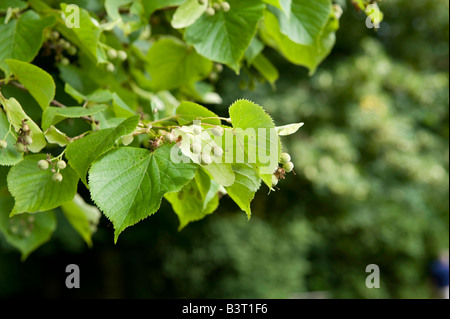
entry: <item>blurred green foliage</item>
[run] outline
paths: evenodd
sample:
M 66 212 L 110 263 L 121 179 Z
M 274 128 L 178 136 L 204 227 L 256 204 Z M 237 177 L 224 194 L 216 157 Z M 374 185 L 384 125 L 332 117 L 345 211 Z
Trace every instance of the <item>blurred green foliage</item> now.
M 267 195 L 267 189 L 261 189 L 253 203 L 253 216 L 249 223 L 228 198 L 223 198 L 219 212 L 177 233 L 177 221 L 168 205 L 163 205 L 160 212 L 137 226 L 115 247 L 111 242 L 112 227 L 103 219 L 90 251 L 61 220 L 53 241 L 45 245 L 21 265 L 16 254 L 0 238 L 0 297 L 39 293 L 45 296 L 184 298 L 290 298 L 293 294 L 311 291 L 327 291 L 332 298 L 430 298 L 434 296 L 429 273 L 429 263 L 443 249 L 449 249 L 449 150 L 448 1 L 382 1 L 384 20 L 378 32 L 364 28 L 365 15 L 354 11 L 345 1 L 339 1 L 345 10 L 337 37 L 337 46 L 330 57 L 311 79 L 305 71 L 279 60 L 280 79 L 274 92 L 268 84 L 258 84 L 253 92 L 239 91 L 239 83 L 255 81 L 244 73 L 238 80 L 232 72 L 219 84 L 224 100 L 223 105 L 228 105 L 239 96 L 249 98 L 264 106 L 279 124 L 302 121 L 306 123 L 297 135 L 283 139 L 284 146 L 294 160 L 296 175 L 291 174 L 278 185 L 281 190 Z M 65 264 L 79 262 L 83 276 L 81 291 L 69 292 L 63 286 Z M 381 271 L 381 289 L 367 289 L 365 284 L 367 264 L 378 264 Z M 276 60 L 277 54 L 267 49 L 267 54 Z M 219 107 L 213 111 L 227 113 Z

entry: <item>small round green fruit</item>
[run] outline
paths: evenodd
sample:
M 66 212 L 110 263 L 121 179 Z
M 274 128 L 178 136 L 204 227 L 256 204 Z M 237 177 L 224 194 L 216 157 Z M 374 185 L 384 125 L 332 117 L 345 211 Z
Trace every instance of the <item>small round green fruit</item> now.
M 63 160 L 61 160 L 57 162 L 56 167 L 61 170 L 65 169 L 67 165 L 65 161 Z
M 56 182 L 61 182 L 63 179 L 63 177 L 61 173 L 56 173 L 52 176 L 52 180 Z
M 49 167 L 49 162 L 46 160 L 39 160 L 37 166 L 38 164 L 39 169 L 43 170 L 47 170 Z

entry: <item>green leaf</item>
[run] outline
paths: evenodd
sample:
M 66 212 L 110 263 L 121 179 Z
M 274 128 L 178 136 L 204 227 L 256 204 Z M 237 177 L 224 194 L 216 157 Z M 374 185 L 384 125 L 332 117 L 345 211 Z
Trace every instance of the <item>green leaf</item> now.
M 54 17 L 49 17 L 41 18 L 36 12 L 29 10 L 20 15 L 19 19 L 12 19 L 5 25 L 0 19 L 0 68 L 6 71 L 8 67 L 5 61 L 7 59 L 15 59 L 27 62 L 31 62 L 38 52 L 43 42 L 43 32 L 45 28 L 55 23 Z
M 217 163 L 213 162 L 203 168 L 210 174 L 212 179 L 216 181 L 219 184 L 223 186 L 231 186 L 235 181 L 235 174 L 233 170 L 232 169 L 232 164 L 230 163 Z
M 151 87 L 157 91 L 174 89 L 179 87 L 204 78 L 209 74 L 212 69 L 212 62 L 196 53 L 192 48 L 187 46 L 182 42 L 174 38 L 163 38 L 154 43 L 148 52 L 146 60 L 147 60 L 146 67 L 152 78 L 150 82 Z
M 198 53 L 211 60 L 229 65 L 237 74 L 240 68 L 240 62 L 245 52 L 256 32 L 258 21 L 263 17 L 264 4 L 259 0 L 250 0 L 246 1 L 236 0 L 229 0 L 231 8 L 228 12 L 220 11 L 213 16 L 204 15 L 193 24 L 186 29 L 185 38 L 187 43 L 193 45 Z
M 254 197 L 257 190 L 260 188 L 261 180 L 258 173 L 254 169 L 251 165 L 247 164 L 234 164 L 232 167 L 236 177 L 235 182 L 229 187 L 225 188 L 228 194 L 238 205 L 246 213 L 249 220 L 251 216 L 251 209 L 250 204 Z
M 182 29 L 187 27 L 191 25 L 202 16 L 206 9 L 208 5 L 207 1 L 204 2 L 204 4 L 200 4 L 198 0 L 188 0 L 179 7 L 178 7 L 173 16 L 171 23 L 172 27 L 176 29 Z
M 126 118 L 134 115 L 135 111 L 132 110 L 130 106 L 121 99 L 117 93 L 113 93 L 112 98 L 113 96 L 113 107 L 116 117 L 121 117 Z
M 176 164 L 170 160 L 171 145 L 166 145 L 156 149 L 153 153 L 145 149 L 126 147 L 114 149 L 104 155 L 93 164 L 89 172 L 89 185 L 92 197 L 96 204 L 111 221 L 114 225 L 116 243 L 120 233 L 126 228 L 153 214 L 159 209 L 162 197 L 167 193 L 177 192 L 194 177 L 197 166 L 191 163 L 182 163 Z
M 215 88 L 212 84 L 205 82 L 195 82 L 183 88 L 183 92 L 185 92 L 191 99 L 202 103 L 209 104 L 220 104 L 224 101 L 219 94 L 215 92 Z
M 130 4 L 133 0 L 106 0 L 104 6 L 105 4 L 105 9 L 109 17 L 113 20 L 121 19 L 121 16 L 119 12 L 119 8 L 126 5 Z
M 79 27 L 68 28 L 65 23 L 66 19 L 70 21 L 73 13 L 69 10 L 66 11 L 68 5 L 64 3 L 61 3 L 62 16 L 65 22 L 58 24 L 58 30 L 66 39 L 74 44 L 82 50 L 92 59 L 96 61 L 98 60 L 97 51 L 99 40 L 102 31 L 99 27 L 98 21 L 94 23 L 88 11 L 82 8 L 79 8 Z
M 61 208 L 65 216 L 69 222 L 80 235 L 90 248 L 92 246 L 92 234 L 96 231 L 99 220 L 100 220 L 101 214 L 97 207 L 87 204 L 79 194 L 76 194 L 72 201 L 64 203 Z
M 176 110 L 176 114 L 179 125 L 185 125 L 191 123 L 195 120 L 199 118 L 204 118 L 219 117 L 214 113 L 201 105 L 191 102 L 182 102 Z M 200 121 L 203 123 L 214 125 L 221 125 L 221 120 L 217 118 L 218 119 L 204 119 Z
M 68 83 L 65 83 L 64 90 L 64 92 L 71 96 L 74 99 L 80 104 L 87 99 L 85 95 L 81 93 L 73 87 Z
M 328 21 L 332 11 L 332 5 L 331 0 L 290 0 L 291 4 L 288 10 L 284 12 L 277 8 L 271 7 L 268 9 L 277 17 L 279 24 L 281 33 L 289 37 L 289 39 L 296 43 L 306 45 L 314 45 L 320 36 Z
M 11 59 L 7 59 L 6 62 L 12 72 L 23 86 L 27 89 L 43 110 L 46 110 L 50 103 L 54 99 L 55 93 L 55 83 L 52 77 L 46 72 L 40 68 L 29 63 Z
M 285 35 L 280 32 L 278 22 L 275 16 L 266 10 L 265 14 L 263 26 L 261 30 L 261 35 L 265 42 L 276 49 L 282 54 L 292 63 L 308 67 L 310 75 L 314 74 L 318 66 L 331 51 L 335 43 L 335 32 L 339 26 L 338 20 L 332 17 L 329 20 L 327 25 L 320 36 L 313 45 L 304 45 L 296 43 L 291 40 Z
M 235 160 L 234 163 L 243 163 L 252 164 L 258 174 L 263 175 L 271 174 L 278 168 L 278 161 L 281 151 L 281 144 L 272 119 L 260 106 L 249 101 L 245 100 L 239 100 L 230 107 L 229 112 L 234 131 L 236 148 Z M 263 178 L 264 182 L 271 188 L 271 181 L 269 184 L 267 178 Z M 245 155 L 243 159 L 241 155 Z
M 289 4 L 287 6 L 287 9 L 289 9 L 291 0 L 262 0 L 266 3 L 280 9 L 283 9 L 283 4 L 285 3 Z M 288 12 L 290 11 L 288 10 L 287 10 Z
M 0 191 L 0 231 L 4 236 L 7 242 L 16 248 L 21 252 L 21 259 L 23 261 L 34 251 L 48 241 L 56 228 L 56 218 L 53 211 L 49 211 L 32 214 L 27 213 L 14 216 L 10 218 L 9 216 L 14 204 L 14 200 L 5 189 Z
M 276 68 L 265 56 L 261 53 L 253 60 L 252 65 L 267 81 L 273 85 L 278 80 L 279 76 L 278 70 Z
M 11 123 L 16 131 L 17 133 L 22 127 L 22 121 L 26 119 L 26 122 L 30 129 L 33 142 L 29 145 L 27 147 L 31 152 L 38 153 L 46 146 L 46 142 L 45 137 L 43 133 L 39 127 L 24 111 L 19 103 L 15 98 L 5 99 L 0 95 L 0 100 L 5 108 L 9 123 Z
M 175 6 L 182 4 L 187 0 L 150 0 L 152 1 L 144 0 L 139 0 L 141 1 L 144 8 L 147 16 L 145 17 L 147 18 L 156 10 L 158 10 L 166 7 Z
M 276 128 L 277 131 L 279 136 L 286 136 L 291 135 L 297 132 L 304 124 L 305 123 L 294 123 L 296 124 L 291 124 L 283 126 L 277 127 Z
M 68 145 L 66 144 L 70 143 L 70 138 L 64 133 L 59 130 L 55 127 L 54 126 L 50 126 L 44 133 L 46 140 L 51 144 L 57 144 L 62 147 Z
M 54 125 L 68 118 L 79 118 L 85 116 L 89 116 L 100 112 L 106 110 L 107 105 L 100 104 L 89 108 L 81 107 L 69 107 L 65 108 L 55 107 L 49 107 L 43 112 L 42 121 L 42 129 L 46 130 L 52 125 Z
M 248 65 L 250 66 L 255 58 L 262 53 L 262 52 L 264 48 L 264 43 L 263 43 L 256 37 L 254 37 L 251 42 L 244 55 Z
M 192 181 L 181 189 L 179 192 L 166 194 L 164 197 L 170 202 L 174 211 L 177 215 L 180 221 L 179 230 L 183 229 L 187 225 L 191 222 L 200 220 L 212 213 L 217 209 L 219 202 L 218 194 L 219 184 L 214 181 L 200 168 Z
M 83 182 L 87 185 L 86 175 L 92 162 L 98 157 L 112 148 L 117 139 L 125 135 L 131 134 L 135 129 L 139 121 L 139 116 L 135 116 L 125 120 L 117 126 L 110 128 L 97 131 L 73 142 L 67 146 L 65 154 L 71 165 Z
M 6 166 L 0 166 L 0 189 L 1 189 L 7 186 L 7 180 L 6 178 L 8 173 L 10 169 L 10 167 Z
M 27 3 L 20 0 L 2 0 L 0 4 L 0 12 L 5 12 L 9 9 L 7 8 L 16 8 L 20 10 L 24 9 L 27 7 Z
M 17 152 L 14 146 L 15 142 L 15 133 L 9 133 L 5 140 L 8 144 L 7 148 L 0 150 L 0 165 L 4 165 L 9 166 L 14 165 L 22 160 L 24 154 Z M 6 115 L 0 107 L 0 139 L 4 138 L 9 130 L 10 124 L 7 119 Z
M 7 177 L 8 188 L 15 200 L 15 206 L 10 216 L 26 212 L 36 212 L 49 210 L 55 208 L 68 201 L 72 200 L 76 193 L 78 180 L 76 173 L 68 166 L 59 172 L 64 176 L 62 182 L 56 182 L 52 180 L 53 173 L 50 169 L 42 170 L 37 165 L 38 161 L 47 158 L 44 154 L 25 156 L 24 160 L 12 167 Z

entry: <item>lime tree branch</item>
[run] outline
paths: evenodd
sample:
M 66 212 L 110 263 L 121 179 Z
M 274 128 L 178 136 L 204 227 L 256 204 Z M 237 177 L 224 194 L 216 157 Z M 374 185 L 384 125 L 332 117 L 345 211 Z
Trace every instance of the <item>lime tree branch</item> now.
M 67 106 L 60 102 L 54 99 L 49 103 L 53 106 L 61 108 L 67 108 Z M 10 84 L 22 90 L 27 91 L 27 89 L 21 84 L 15 81 L 11 81 L 7 84 Z M 88 122 L 93 123 L 96 125 L 100 124 L 99 123 L 99 122 L 90 117 L 86 116 L 83 116 L 80 118 Z M 3 83 L 4 82 L 0 80 L 0 87 Z

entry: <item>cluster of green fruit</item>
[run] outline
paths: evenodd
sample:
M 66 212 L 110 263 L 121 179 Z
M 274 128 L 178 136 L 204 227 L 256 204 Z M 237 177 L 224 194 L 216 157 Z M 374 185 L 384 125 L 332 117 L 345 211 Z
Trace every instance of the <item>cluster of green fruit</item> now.
M 212 71 L 209 75 L 208 77 L 211 82 L 216 82 L 219 78 L 219 72 L 220 74 L 223 70 L 223 65 L 218 63 L 216 63 Z
M 288 173 L 292 172 L 294 168 L 294 164 L 291 161 L 291 156 L 287 153 L 282 153 L 280 157 L 280 164 L 283 166 L 278 168 L 272 176 L 272 185 L 275 186 L 277 185 L 280 179 L 284 179 L 285 178 L 285 174 Z
M 15 148 L 19 153 L 23 153 L 28 151 L 28 146 L 32 144 L 33 140 L 31 136 L 33 134 L 32 133 L 27 123 L 26 124 L 27 119 L 22 120 L 22 126 L 19 131 L 15 146 Z M 7 144 L 6 138 L 10 132 L 10 130 L 5 137 L 4 139 L 0 140 L 0 150 L 6 149 L 8 146 L 8 142 Z
M 221 1 L 213 3 L 212 4 L 212 0 L 209 4 L 208 8 L 206 9 L 205 13 L 210 16 L 214 16 L 218 11 L 223 10 L 224 12 L 228 12 L 231 8 L 230 4 L 229 3 L 225 1 Z M 208 3 L 208 0 L 198 0 L 198 1 L 200 5 L 204 5 Z
M 193 155 L 198 157 L 198 162 L 206 166 L 212 163 L 212 158 L 211 156 L 219 158 L 223 157 L 223 149 L 219 146 L 215 144 L 208 144 L 207 147 L 202 147 L 201 143 L 195 140 L 191 140 L 190 149 Z M 213 135 L 219 137 L 224 134 L 224 129 L 221 127 L 213 127 L 210 131 Z M 202 135 L 202 130 L 199 126 L 194 126 L 193 133 L 198 136 Z
M 32 231 L 34 227 L 35 217 L 29 214 L 19 214 L 9 219 L 9 231 L 13 234 L 20 237 L 26 237 L 30 236 Z
M 52 177 L 53 181 L 57 182 L 61 182 L 63 179 L 63 175 L 59 172 L 67 167 L 66 162 L 59 157 L 55 158 L 52 159 L 49 155 L 47 155 L 47 159 L 45 159 L 38 161 L 37 165 L 41 170 L 45 170 L 49 169 L 50 165 L 52 165 L 51 171 L 54 173 Z
M 60 33 L 56 31 L 52 31 L 47 35 L 48 43 L 48 47 L 56 52 L 56 60 L 60 62 L 63 65 L 69 65 L 71 60 L 67 57 L 62 53 L 64 52 L 71 56 L 77 55 L 77 48 L 68 41 L 60 37 Z
M 109 48 L 107 51 L 107 55 L 110 60 L 118 60 L 122 62 L 126 60 L 128 57 L 127 53 L 125 51 L 121 50 L 117 50 L 113 48 Z M 110 62 L 106 64 L 106 67 L 107 71 L 112 72 L 116 71 L 115 70 L 115 67 L 113 63 L 111 62 Z
M 225 133 L 224 128 L 217 126 L 208 129 L 204 129 L 198 125 L 192 125 L 175 129 L 171 132 L 163 135 L 164 140 L 168 142 L 176 142 L 178 147 L 182 150 L 182 153 L 190 158 L 195 162 L 205 166 L 209 165 L 213 162 L 213 158 L 220 158 L 223 156 L 224 152 L 223 148 L 218 145 L 213 140 L 211 136 L 221 137 Z

